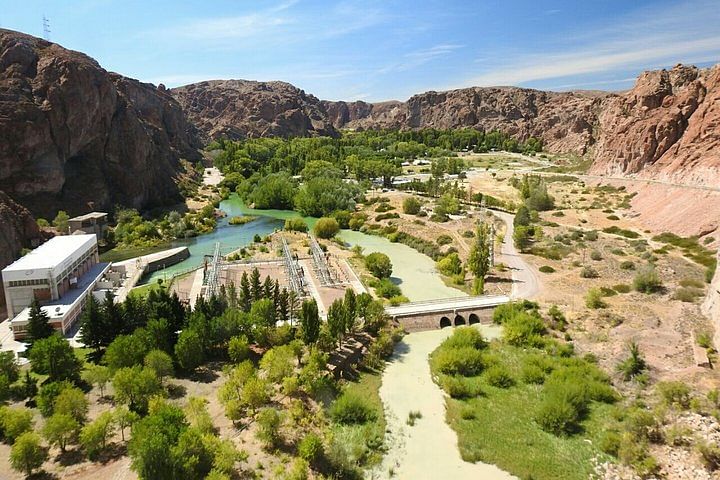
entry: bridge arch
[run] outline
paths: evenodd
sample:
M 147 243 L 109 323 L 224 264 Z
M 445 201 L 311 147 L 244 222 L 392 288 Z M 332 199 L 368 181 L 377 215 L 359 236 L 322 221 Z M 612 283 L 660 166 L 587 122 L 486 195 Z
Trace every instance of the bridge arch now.
M 480 323 L 480 320 L 477 314 L 473 313 L 471 313 L 468 318 L 470 326 L 471 325 Z
M 454 326 L 463 325 L 467 324 L 465 319 L 462 315 L 458 314 L 456 314 L 454 318 Z
M 444 316 L 440 319 L 440 323 L 439 325 L 442 330 L 442 328 L 451 327 L 452 325 L 451 321 L 448 317 Z

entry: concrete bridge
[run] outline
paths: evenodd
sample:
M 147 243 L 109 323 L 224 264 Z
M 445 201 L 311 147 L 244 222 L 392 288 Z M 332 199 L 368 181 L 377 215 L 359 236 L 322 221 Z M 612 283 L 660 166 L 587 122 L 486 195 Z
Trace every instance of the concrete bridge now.
M 492 314 L 495 307 L 510 302 L 512 298 L 502 295 L 462 297 L 407 303 L 396 307 L 386 307 L 386 313 L 392 318 L 400 323 L 408 332 L 437 329 L 447 327 L 480 323 L 488 324 L 492 322 Z

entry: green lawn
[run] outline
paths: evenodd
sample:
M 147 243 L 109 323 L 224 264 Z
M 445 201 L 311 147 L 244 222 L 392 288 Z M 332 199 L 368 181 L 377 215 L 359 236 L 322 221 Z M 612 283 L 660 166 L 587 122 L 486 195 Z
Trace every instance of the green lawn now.
M 493 464 L 523 479 L 547 480 L 554 479 L 587 479 L 593 471 L 593 458 L 611 460 L 589 441 L 598 436 L 603 424 L 603 418 L 613 406 L 594 403 L 589 416 L 582 424 L 585 432 L 567 437 L 559 437 L 544 431 L 532 420 L 540 397 L 541 385 L 525 384 L 520 381 L 519 371 L 522 358 L 528 354 L 521 349 L 494 344 L 492 348 L 516 379 L 516 386 L 507 389 L 495 388 L 483 383 L 483 396 L 464 400 L 448 399 L 447 421 L 458 434 L 461 457 L 467 461 L 480 461 Z
M 152 282 L 141 286 L 133 288 L 130 292 L 130 294 L 138 298 L 145 297 L 149 294 L 151 290 L 157 290 L 161 288 L 160 284 L 156 282 Z

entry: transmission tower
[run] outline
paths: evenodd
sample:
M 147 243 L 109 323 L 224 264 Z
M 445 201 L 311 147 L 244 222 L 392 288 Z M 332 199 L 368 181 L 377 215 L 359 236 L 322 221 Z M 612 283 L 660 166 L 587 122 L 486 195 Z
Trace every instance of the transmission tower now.
M 50 41 L 50 33 L 51 33 L 49 20 L 44 14 L 43 16 L 43 36 L 46 41 Z

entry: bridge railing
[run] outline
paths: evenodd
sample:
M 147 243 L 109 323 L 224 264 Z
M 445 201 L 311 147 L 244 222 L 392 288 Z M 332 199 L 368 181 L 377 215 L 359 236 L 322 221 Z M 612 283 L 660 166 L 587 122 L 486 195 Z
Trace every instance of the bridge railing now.
M 506 295 L 484 295 L 482 296 L 460 297 L 456 297 L 410 302 L 399 305 L 395 307 L 390 307 L 387 309 L 400 308 L 404 308 L 416 306 L 427 306 L 458 303 L 471 303 L 475 300 L 481 305 L 480 301 L 491 303 L 495 300 L 501 301 L 502 300 L 510 298 Z

